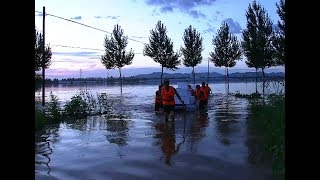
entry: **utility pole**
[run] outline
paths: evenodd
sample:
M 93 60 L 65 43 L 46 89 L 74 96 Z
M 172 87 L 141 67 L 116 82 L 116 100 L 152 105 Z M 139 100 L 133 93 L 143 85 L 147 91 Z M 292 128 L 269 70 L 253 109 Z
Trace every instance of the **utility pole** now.
M 45 104 L 45 13 L 46 15 L 45 11 L 45 7 L 43 5 L 43 40 L 42 49 L 43 53 L 42 56 L 42 105 L 44 108 Z

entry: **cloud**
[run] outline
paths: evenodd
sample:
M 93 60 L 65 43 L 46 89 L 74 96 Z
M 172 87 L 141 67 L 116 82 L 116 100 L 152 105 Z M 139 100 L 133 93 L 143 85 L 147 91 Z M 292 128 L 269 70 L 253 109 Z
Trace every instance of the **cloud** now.
M 201 18 L 199 17 L 205 18 L 206 16 L 202 13 L 198 11 L 194 10 L 194 8 L 196 8 L 199 6 L 208 6 L 212 4 L 218 0 L 145 0 L 145 2 L 147 5 L 160 7 L 160 12 L 162 13 L 173 12 L 174 9 L 180 10 L 181 12 L 186 13 L 190 15 L 195 18 Z
M 211 27 L 203 31 L 203 34 L 210 33 L 214 32 L 214 28 Z
M 108 19 L 116 20 L 119 19 L 120 16 L 104 16 L 106 17 L 100 16 L 94 16 L 94 18 L 99 19 L 103 18 Z
M 131 36 L 134 38 L 140 38 L 138 39 L 143 38 L 145 37 L 142 36 Z
M 224 22 L 228 24 L 230 33 L 233 34 L 241 33 L 242 28 L 241 27 L 239 23 L 235 21 L 234 22 L 232 18 L 228 18 L 223 21 Z
M 188 12 L 188 14 L 197 19 L 197 18 L 201 17 L 205 18 L 207 16 L 202 13 L 198 11 L 192 10 Z
M 76 20 L 81 20 L 83 18 L 81 16 L 77 16 L 75 17 L 71 17 L 71 19 Z
M 82 52 L 52 52 L 53 55 L 69 56 L 77 56 L 84 57 L 93 56 L 97 56 L 98 53 L 102 54 L 100 53 L 102 52 L 86 52 L 80 51 Z
M 210 5 L 217 0 L 145 0 L 146 4 L 153 6 L 160 6 L 161 8 L 164 7 L 169 7 L 176 8 L 183 11 L 187 11 L 192 9 L 198 6 L 205 5 Z
M 164 6 L 160 8 L 160 12 L 164 13 L 169 12 L 173 12 L 173 8 L 169 6 Z
M 34 15 L 36 16 L 43 16 L 43 13 L 38 13 L 36 14 Z

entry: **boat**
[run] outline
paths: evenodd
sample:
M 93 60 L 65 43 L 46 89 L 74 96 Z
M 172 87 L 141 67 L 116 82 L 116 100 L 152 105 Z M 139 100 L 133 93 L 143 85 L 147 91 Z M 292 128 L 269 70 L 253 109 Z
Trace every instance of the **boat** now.
M 175 110 L 179 110 L 194 111 L 196 108 L 195 97 L 191 95 L 191 93 L 188 88 L 188 83 L 184 82 L 178 82 L 178 86 L 175 88 L 178 93 L 183 101 L 184 101 L 184 105 L 181 103 L 177 96 L 174 97 L 175 101 Z M 191 84 L 191 86 L 195 91 L 195 86 L 194 88 Z

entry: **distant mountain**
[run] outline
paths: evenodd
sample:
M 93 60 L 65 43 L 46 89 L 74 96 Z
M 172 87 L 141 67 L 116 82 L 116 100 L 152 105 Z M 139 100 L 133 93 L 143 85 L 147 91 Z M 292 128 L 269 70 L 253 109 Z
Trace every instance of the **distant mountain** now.
M 191 79 L 193 78 L 191 73 L 173 73 L 175 74 L 164 73 L 163 76 L 163 78 L 177 79 L 183 79 L 183 78 L 187 79 Z M 229 78 L 252 78 L 256 77 L 256 72 L 245 72 L 239 73 L 241 72 L 234 72 L 236 73 L 231 73 L 229 74 Z M 133 78 L 148 79 L 157 79 L 161 77 L 161 72 L 152 72 L 154 73 L 146 74 L 142 74 L 134 76 L 133 77 Z M 282 72 L 272 72 L 270 73 L 265 73 L 265 76 L 268 77 L 277 77 L 284 78 L 285 76 L 286 75 Z M 209 73 L 209 79 L 216 78 L 224 78 L 225 76 L 224 74 L 213 72 Z M 196 80 L 197 79 L 206 79 L 208 74 L 204 72 L 200 73 L 195 73 Z M 258 77 L 262 77 L 262 72 L 258 72 L 257 75 Z
M 64 70 L 55 70 L 50 68 L 46 70 L 46 77 L 51 79 L 58 78 L 56 79 L 69 78 L 79 78 L 81 73 L 82 78 L 97 77 L 107 78 L 108 77 L 119 77 L 119 70 L 117 69 L 108 70 L 104 69 L 86 70 L 82 70 L 80 74 L 80 72 L 76 70 L 71 71 L 71 70 L 66 71 Z M 161 74 L 161 67 L 157 68 L 155 67 L 137 68 L 133 68 L 125 67 L 121 69 L 122 73 L 122 77 L 134 77 L 134 76 L 147 74 L 151 76 L 156 76 Z M 173 70 L 164 69 L 164 73 L 168 74 L 187 74 L 191 75 L 192 68 L 188 67 L 182 67 L 177 70 L 173 71 Z M 225 67 L 218 68 L 220 67 L 214 67 L 210 66 L 209 70 L 210 74 L 210 77 L 216 77 L 220 75 L 225 75 Z M 248 73 L 252 72 L 256 73 L 254 68 L 237 69 L 238 68 L 228 68 L 229 74 L 240 72 L 238 73 L 243 73 L 247 72 Z M 284 67 L 274 67 L 265 69 L 265 73 L 280 72 L 284 73 Z M 200 66 L 195 66 L 195 74 L 202 73 L 206 74 L 208 71 L 208 67 Z

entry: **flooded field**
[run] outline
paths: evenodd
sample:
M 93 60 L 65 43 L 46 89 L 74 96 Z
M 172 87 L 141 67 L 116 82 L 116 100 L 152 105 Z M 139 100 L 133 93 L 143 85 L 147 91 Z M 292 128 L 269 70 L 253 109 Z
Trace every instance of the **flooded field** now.
M 271 160 L 262 162 L 256 161 L 258 154 L 256 147 L 256 135 L 252 127 L 247 125 L 248 111 L 248 100 L 243 98 L 237 98 L 226 93 L 225 84 L 211 84 L 213 92 L 210 97 L 207 110 L 203 112 L 192 111 L 176 113 L 176 120 L 165 125 L 163 114 L 154 114 L 154 94 L 157 89 L 157 85 L 125 85 L 121 94 L 119 86 L 100 85 L 83 87 L 71 86 L 63 86 L 46 88 L 47 95 L 51 92 L 57 96 L 61 102 L 69 101 L 71 97 L 84 88 L 94 95 L 98 93 L 107 93 L 109 99 L 113 104 L 112 114 L 84 118 L 53 125 L 47 126 L 42 134 L 36 136 L 35 171 L 35 179 L 197 179 L 217 179 L 221 180 L 242 179 L 248 180 L 253 179 L 271 179 Z M 231 83 L 229 92 L 251 93 L 255 91 L 255 83 Z M 36 91 L 36 98 L 42 95 Z

